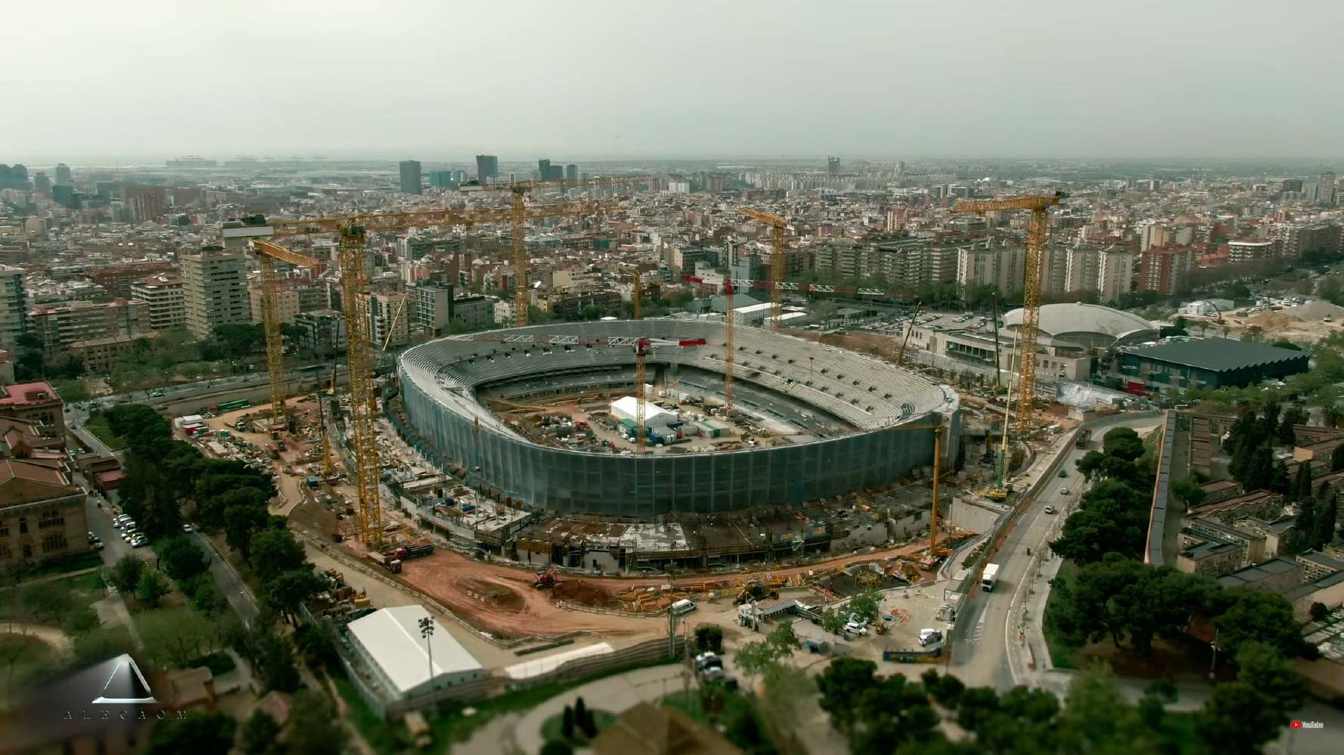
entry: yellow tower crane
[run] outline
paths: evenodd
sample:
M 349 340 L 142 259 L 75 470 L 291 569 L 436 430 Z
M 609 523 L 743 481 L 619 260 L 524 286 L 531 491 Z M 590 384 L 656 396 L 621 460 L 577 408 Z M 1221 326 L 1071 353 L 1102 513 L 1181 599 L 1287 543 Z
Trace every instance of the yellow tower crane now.
M 1033 415 L 1035 400 L 1035 360 L 1039 327 L 1039 301 L 1042 261 L 1048 238 L 1049 208 L 1059 203 L 1068 196 L 1061 191 L 1050 195 L 1032 195 L 982 200 L 960 200 L 953 206 L 953 213 L 980 213 L 1008 210 L 1027 210 L 1031 213 L 1027 231 L 1024 288 L 1023 316 L 1019 331 L 1019 381 L 1017 427 L 1019 433 L 1028 432 Z
M 786 275 L 785 248 L 784 231 L 790 223 L 782 217 L 776 214 L 744 207 L 741 212 L 753 220 L 771 227 L 772 237 L 772 248 L 770 272 L 771 317 L 773 330 L 779 330 L 781 325 L 782 303 L 781 294 Z
M 646 442 L 646 408 L 645 383 L 646 375 L 645 350 L 638 341 L 635 347 L 636 368 L 635 383 L 635 395 L 637 400 L 636 417 L 636 425 L 637 447 L 640 453 L 645 452 Z M 641 303 L 642 289 L 640 272 L 637 267 L 632 273 L 632 289 L 631 293 L 632 309 L 632 319 L 641 320 Z
M 375 390 L 365 258 L 366 234 L 371 231 L 395 231 L 417 226 L 463 226 L 508 222 L 513 225 L 515 239 L 522 240 L 522 231 L 516 206 L 507 210 L 490 208 L 442 209 L 403 212 L 359 214 L 307 219 L 278 219 L 270 222 L 273 237 L 315 234 L 337 234 L 343 308 L 347 327 L 347 358 L 350 404 L 349 429 L 355 465 L 355 483 L 357 495 L 357 522 L 362 542 L 371 549 L 380 548 L 382 537 L 381 502 L 379 491 L 380 463 L 376 437 L 377 398 Z M 594 213 L 605 205 L 598 202 L 546 204 L 526 209 L 528 217 L 536 218 L 585 215 Z M 276 383 L 273 372 L 273 394 L 282 393 L 283 381 Z M 282 349 L 278 326 L 273 338 L 278 349 Z M 268 355 L 271 349 L 271 335 L 268 331 Z
M 342 301 L 347 333 L 347 361 L 350 396 L 349 428 L 355 466 L 354 481 L 357 499 L 357 523 L 362 543 L 372 549 L 380 548 L 382 537 L 381 504 L 378 486 L 380 463 L 376 438 L 377 397 L 375 390 L 368 305 L 367 278 L 364 262 L 366 231 L 371 230 L 395 230 L 417 225 L 467 225 L 508 220 L 507 214 L 497 211 L 432 210 L 419 212 L 387 213 L 293 220 L 278 220 L 271 223 L 274 238 L 313 233 L 337 233 Z M 279 349 L 280 334 L 278 328 L 267 331 L 268 354 Z M 272 371 L 272 394 L 284 397 Z M 284 248 L 262 241 L 269 249 Z
M 271 426 L 273 431 L 284 431 L 288 426 L 285 405 L 284 384 L 283 343 L 280 318 L 277 309 L 278 284 L 275 271 L 275 261 L 309 269 L 315 268 L 320 264 L 318 260 L 264 240 L 254 240 L 252 247 L 257 256 L 261 275 L 263 324 L 266 341 L 266 352 L 270 386 L 272 413 Z
M 575 216 L 593 214 L 601 206 L 597 203 L 578 203 L 572 206 L 573 212 L 561 212 L 561 205 L 545 205 L 540 208 L 528 206 L 525 200 L 527 194 L 536 190 L 586 188 L 614 188 L 633 183 L 646 183 L 648 177 L 631 177 L 596 179 L 582 182 L 556 181 L 524 181 L 505 184 L 467 184 L 459 190 L 468 193 L 488 191 L 508 191 L 511 196 L 509 215 L 511 227 L 511 242 L 512 262 L 515 279 L 515 324 L 519 327 L 528 325 L 528 309 L 530 302 L 527 288 L 528 264 L 524 231 L 525 222 L 529 219 L 567 215 Z

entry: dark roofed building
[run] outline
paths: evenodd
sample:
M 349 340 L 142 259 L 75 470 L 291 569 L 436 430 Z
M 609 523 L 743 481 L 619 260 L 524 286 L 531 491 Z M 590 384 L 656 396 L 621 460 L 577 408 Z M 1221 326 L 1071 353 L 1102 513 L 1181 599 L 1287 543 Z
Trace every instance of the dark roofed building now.
M 1121 347 L 1118 351 L 1118 369 L 1131 390 L 1138 389 L 1166 391 L 1193 388 L 1212 388 L 1248 385 L 1272 378 L 1281 378 L 1308 371 L 1310 357 L 1304 352 L 1267 345 L 1220 338 L 1202 339 L 1175 339 L 1156 344 Z

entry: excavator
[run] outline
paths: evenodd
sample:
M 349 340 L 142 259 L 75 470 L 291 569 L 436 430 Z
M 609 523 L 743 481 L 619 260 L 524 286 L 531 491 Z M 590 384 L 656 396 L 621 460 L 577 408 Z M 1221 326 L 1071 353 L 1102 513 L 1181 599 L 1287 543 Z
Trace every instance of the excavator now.
M 555 587 L 559 582 L 558 572 L 553 565 L 549 565 L 544 570 L 538 571 L 534 585 L 535 589 L 547 589 Z

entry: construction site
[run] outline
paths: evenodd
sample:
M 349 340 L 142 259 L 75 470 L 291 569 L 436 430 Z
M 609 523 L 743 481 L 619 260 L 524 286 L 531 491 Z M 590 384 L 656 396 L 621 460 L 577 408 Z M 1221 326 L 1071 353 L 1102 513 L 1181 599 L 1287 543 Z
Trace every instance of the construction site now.
M 402 353 L 393 376 L 375 377 L 376 349 L 358 305 L 347 311 L 349 390 L 287 398 L 278 321 L 262 297 L 273 394 L 270 407 L 228 407 L 178 426 L 208 453 L 274 469 L 281 494 L 272 509 L 338 559 L 443 606 L 476 630 L 494 638 L 558 637 L 585 632 L 635 639 L 666 632 L 668 609 L 693 599 L 728 617 L 741 605 L 768 605 L 809 616 L 862 590 L 904 588 L 907 599 L 934 584 L 938 567 L 956 544 L 974 534 L 946 521 L 949 500 L 958 496 L 1004 501 L 1011 493 L 1011 470 L 1032 456 L 1026 440 L 1047 426 L 1031 403 L 1017 413 L 1017 444 L 1007 444 L 1010 409 L 994 386 L 969 386 L 965 411 L 958 391 L 903 365 L 905 341 L 895 337 L 866 355 L 773 329 L 733 328 L 733 323 L 671 319 L 557 323 L 437 339 Z M 428 222 L 462 222 L 464 210 L 273 222 L 275 236 L 329 232 L 339 237 L 342 290 L 357 304 L 367 296 L 360 263 L 364 230 Z M 264 282 L 274 284 L 276 263 L 311 267 L 316 261 L 268 241 L 256 241 Z M 519 239 L 522 191 L 514 193 L 513 211 L 471 215 L 472 223 L 512 220 Z M 947 607 L 936 589 L 916 615 L 945 616 Z M 349 611 L 359 596 L 339 587 L 333 575 L 333 591 L 346 596 L 329 610 Z M 1031 397 L 1029 373 L 1016 388 Z

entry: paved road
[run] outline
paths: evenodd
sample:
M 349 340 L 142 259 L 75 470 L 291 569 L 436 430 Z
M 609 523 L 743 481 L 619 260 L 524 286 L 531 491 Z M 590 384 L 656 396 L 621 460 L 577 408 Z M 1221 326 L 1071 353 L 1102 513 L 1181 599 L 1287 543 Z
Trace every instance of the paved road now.
M 257 618 L 259 611 L 257 600 L 236 569 L 216 550 L 212 541 L 200 532 L 195 532 L 192 536 L 206 552 L 210 560 L 209 568 L 219 591 L 243 622 L 246 627 L 250 629 Z
M 1068 471 L 1068 477 L 1051 479 L 1040 494 L 1027 503 L 1027 507 L 994 559 L 1000 566 L 1000 576 L 993 592 L 987 593 L 978 590 L 968 598 L 953 633 L 955 652 L 949 669 L 970 686 L 991 686 L 1004 691 L 1018 684 L 1009 660 L 1009 645 L 1019 643 L 1016 621 L 1010 623 L 1010 612 L 1015 620 L 1021 611 L 1010 611 L 1010 607 L 1020 608 L 1021 601 L 1032 591 L 1026 584 L 1029 564 L 1034 556 L 1044 552 L 1070 508 L 1077 503 L 1082 487 L 1082 479 L 1074 465 L 1088 450 L 1069 447 L 1053 449 L 1055 453 L 1063 451 L 1065 459 L 1061 468 Z M 1122 425 L 1132 427 L 1141 433 L 1160 424 L 1160 418 L 1150 416 L 1137 418 L 1121 415 L 1093 426 L 1095 439 L 1111 428 Z M 1043 511 L 1050 504 L 1059 510 L 1056 514 L 1047 514 Z M 1048 460 L 1042 455 L 1037 462 L 1048 466 Z M 1014 664 L 1024 663 L 1015 658 Z

